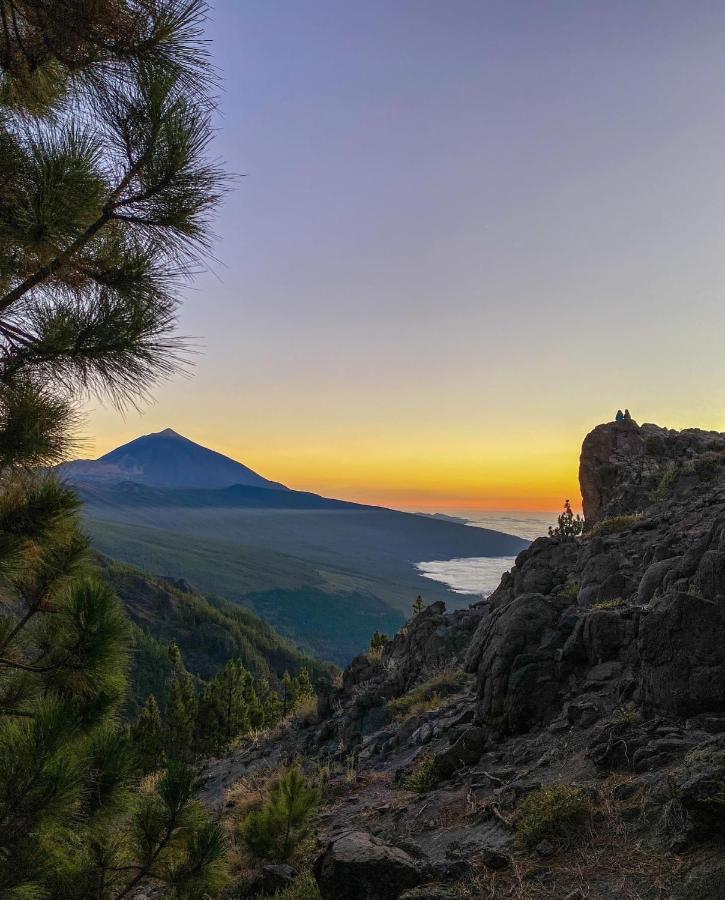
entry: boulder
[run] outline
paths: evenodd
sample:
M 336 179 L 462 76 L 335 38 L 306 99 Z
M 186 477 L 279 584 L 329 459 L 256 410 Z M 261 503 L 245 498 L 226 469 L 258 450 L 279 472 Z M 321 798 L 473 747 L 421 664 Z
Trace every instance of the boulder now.
M 435 756 L 436 771 L 439 776 L 445 778 L 450 777 L 454 772 L 463 767 L 472 765 L 478 762 L 485 749 L 487 741 L 487 734 L 484 728 L 472 726 L 467 728 L 450 747 Z
M 323 900 L 391 900 L 397 900 L 403 892 L 420 884 L 423 878 L 420 864 L 402 849 L 392 846 L 365 831 L 350 831 L 333 838 L 315 863 L 314 872 Z
M 545 721 L 559 690 L 554 668 L 554 646 L 550 640 L 548 650 L 540 650 L 542 635 L 557 629 L 557 623 L 568 601 L 539 594 L 523 594 L 491 611 L 481 622 L 473 643 L 479 654 L 477 662 L 479 713 L 483 721 L 502 720 L 505 729 L 516 732 L 525 730 L 535 723 Z

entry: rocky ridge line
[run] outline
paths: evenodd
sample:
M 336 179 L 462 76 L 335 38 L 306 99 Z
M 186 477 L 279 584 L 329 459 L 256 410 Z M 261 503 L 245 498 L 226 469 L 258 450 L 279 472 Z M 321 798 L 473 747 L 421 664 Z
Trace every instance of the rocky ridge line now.
M 541 537 L 522 553 L 488 601 L 449 614 L 437 603 L 410 621 L 377 658 L 359 656 L 344 673 L 342 685 L 321 699 L 319 720 L 253 746 L 209 771 L 208 793 L 220 799 L 223 785 L 299 756 L 311 762 L 355 760 L 355 775 L 346 798 L 328 802 L 319 819 L 320 854 L 314 870 L 324 899 L 370 900 L 459 897 L 723 898 L 725 889 L 722 837 L 725 832 L 725 435 L 693 429 L 678 431 L 628 422 L 599 425 L 584 440 L 579 474 L 587 524 L 581 538 Z M 576 785 L 593 809 L 585 851 L 546 840 L 526 850 L 518 842 L 524 798 L 549 785 Z M 403 717 L 394 715 L 396 699 L 435 683 L 448 686 L 445 695 Z M 431 784 L 419 794 L 405 789 L 423 761 L 432 774 Z

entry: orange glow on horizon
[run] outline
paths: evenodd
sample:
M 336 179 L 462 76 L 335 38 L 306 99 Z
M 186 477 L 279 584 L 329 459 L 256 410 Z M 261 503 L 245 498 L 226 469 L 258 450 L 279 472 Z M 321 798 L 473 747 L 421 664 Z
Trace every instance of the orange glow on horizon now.
M 482 441 L 476 436 L 455 442 L 431 434 L 423 450 L 398 441 L 396 435 L 354 436 L 337 434 L 291 444 L 287 433 L 260 436 L 245 435 L 243 444 L 238 435 L 197 422 L 190 427 L 179 424 L 170 426 L 190 439 L 239 461 L 263 476 L 297 490 L 313 492 L 328 497 L 409 511 L 442 512 L 457 510 L 559 512 L 568 497 L 576 510 L 581 506 L 578 482 L 578 451 L 581 435 L 538 435 L 535 442 L 530 435 L 492 434 Z M 108 430 L 87 455 L 96 457 L 143 434 L 163 430 L 168 422 L 145 422 L 143 428 L 118 422 L 112 432 Z

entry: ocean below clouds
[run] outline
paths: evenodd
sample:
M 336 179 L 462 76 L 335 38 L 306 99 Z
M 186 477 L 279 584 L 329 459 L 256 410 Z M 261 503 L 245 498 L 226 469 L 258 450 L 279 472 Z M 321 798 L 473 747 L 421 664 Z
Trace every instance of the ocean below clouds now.
M 456 593 L 481 597 L 487 596 L 498 586 L 501 576 L 513 566 L 516 557 L 473 557 L 418 562 L 417 567 L 423 576 L 448 585 Z M 446 510 L 448 514 L 464 519 L 470 526 L 487 528 L 515 535 L 530 540 L 546 534 L 549 526 L 556 521 L 556 513 L 548 514 L 539 512 L 531 513 L 523 511 L 503 511 L 499 512 L 486 510 L 461 512 Z

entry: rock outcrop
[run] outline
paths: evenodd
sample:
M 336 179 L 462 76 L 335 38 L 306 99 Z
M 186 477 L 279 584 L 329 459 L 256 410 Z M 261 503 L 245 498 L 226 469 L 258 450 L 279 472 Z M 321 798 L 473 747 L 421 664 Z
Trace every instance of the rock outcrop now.
M 480 720 L 500 720 L 504 731 L 516 734 L 545 723 L 564 711 L 566 703 L 579 694 L 595 691 L 605 707 L 631 701 L 645 712 L 683 716 L 723 709 L 725 697 L 725 435 L 694 430 L 679 432 L 627 422 L 598 426 L 584 441 L 579 472 L 587 527 L 583 538 L 541 538 L 518 557 L 514 568 L 490 599 L 490 612 L 482 618 L 469 650 L 466 667 L 477 674 Z
M 625 879 L 634 898 L 716 897 L 723 882 L 722 850 L 725 837 L 725 435 L 691 429 L 680 432 L 626 421 L 598 426 L 583 441 L 580 476 L 586 523 L 583 535 L 541 537 L 525 550 L 488 600 L 452 614 L 436 603 L 411 620 L 378 656 L 359 656 L 344 673 L 341 686 L 325 695 L 317 725 L 295 729 L 272 745 L 252 748 L 235 758 L 236 771 L 256 772 L 263 759 L 326 759 L 347 767 L 348 799 L 325 808 L 319 822 L 320 853 L 314 870 L 323 896 L 384 900 L 462 896 L 514 896 L 524 878 L 529 896 L 618 898 Z M 598 825 L 578 837 L 594 846 L 585 868 L 566 864 L 566 846 L 553 832 L 528 850 L 515 842 L 527 797 L 563 785 L 588 806 Z

